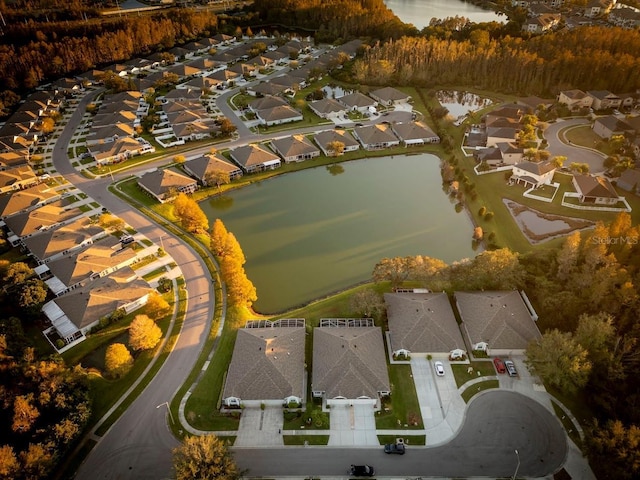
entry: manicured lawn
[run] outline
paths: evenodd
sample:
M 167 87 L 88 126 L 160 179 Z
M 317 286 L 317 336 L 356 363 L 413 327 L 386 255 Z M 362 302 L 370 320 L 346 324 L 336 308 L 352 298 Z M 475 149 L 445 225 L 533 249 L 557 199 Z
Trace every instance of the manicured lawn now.
M 284 422 L 283 427 L 284 430 L 325 430 L 330 428 L 330 413 L 322 412 L 319 405 L 314 405 L 313 402 L 309 402 L 306 407 L 306 411 L 298 412 L 285 412 L 283 415 Z
M 408 446 L 411 445 L 426 445 L 426 435 L 410 435 L 412 436 L 401 437 L 404 439 L 404 443 Z M 395 443 L 398 437 L 394 435 L 378 435 L 378 439 L 381 445 L 383 445 L 391 443 Z
M 458 389 L 468 381 L 478 377 L 497 375 L 492 361 L 474 361 L 469 364 L 453 364 L 451 365 L 456 381 Z M 469 366 L 473 368 L 471 375 L 468 371 Z
M 561 422 L 567 434 L 576 445 L 578 448 L 582 449 L 582 440 L 571 418 L 566 415 L 563 409 L 559 407 L 557 403 L 552 400 L 552 405 L 556 414 L 556 415 Z
M 561 130 L 559 133 L 560 138 L 564 138 L 574 144 L 596 149 L 608 155 L 613 154 L 608 142 L 594 133 L 590 125 L 582 125 L 575 127 L 569 127 Z
M 481 391 L 491 389 L 495 389 L 499 388 L 499 384 L 498 380 L 488 380 L 473 385 L 463 391 L 461 395 L 465 402 L 468 403 L 470 399 Z
M 421 413 L 413 379 L 411 373 L 411 369 L 410 365 L 392 365 L 388 368 L 391 384 L 391 389 L 392 393 L 389 401 L 383 402 L 383 410 L 375 414 L 377 429 L 383 429 L 412 428 L 421 429 L 423 425 Z
M 301 446 L 302 445 L 327 445 L 329 440 L 330 435 L 283 435 L 283 440 L 285 445 Z

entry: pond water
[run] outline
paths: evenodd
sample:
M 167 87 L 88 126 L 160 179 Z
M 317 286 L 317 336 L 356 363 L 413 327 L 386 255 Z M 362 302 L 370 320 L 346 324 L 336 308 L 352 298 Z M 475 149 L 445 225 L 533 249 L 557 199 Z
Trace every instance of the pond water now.
M 374 267 L 382 258 L 420 254 L 442 259 L 449 262 L 473 256 L 472 243 L 472 226 L 466 212 L 456 213 L 453 205 L 442 189 L 438 157 L 428 154 L 382 157 L 342 163 L 331 169 L 320 167 L 281 176 L 234 191 L 221 198 L 211 198 L 200 204 L 212 224 L 216 218 L 221 218 L 228 230 L 236 236 L 247 259 L 245 270 L 257 289 L 258 300 L 254 306 L 259 312 L 270 313 L 279 312 L 370 279 Z
M 469 92 L 461 91 L 441 90 L 436 92 L 436 98 L 442 106 L 448 109 L 450 118 L 456 119 L 469 113 L 485 107 L 493 102 L 489 99 Z
M 476 23 L 497 21 L 503 23 L 507 21 L 507 17 L 503 15 L 499 15 L 491 10 L 486 10 L 470 3 L 459 0 L 385 0 L 384 2 L 402 22 L 412 24 L 419 29 L 428 26 L 432 18 L 437 18 L 441 19 L 458 16 L 465 17 Z
M 348 94 L 352 92 L 351 90 L 345 90 L 339 86 L 331 86 L 327 85 L 322 88 L 326 95 L 326 98 L 331 99 L 337 99 Z

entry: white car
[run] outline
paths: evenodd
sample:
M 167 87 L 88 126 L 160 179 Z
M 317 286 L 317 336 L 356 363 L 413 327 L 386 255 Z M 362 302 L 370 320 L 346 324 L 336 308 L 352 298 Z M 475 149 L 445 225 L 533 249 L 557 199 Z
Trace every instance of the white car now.
M 444 376 L 445 374 L 444 366 L 443 362 L 439 361 L 435 361 L 437 362 L 434 362 L 434 368 L 437 376 Z

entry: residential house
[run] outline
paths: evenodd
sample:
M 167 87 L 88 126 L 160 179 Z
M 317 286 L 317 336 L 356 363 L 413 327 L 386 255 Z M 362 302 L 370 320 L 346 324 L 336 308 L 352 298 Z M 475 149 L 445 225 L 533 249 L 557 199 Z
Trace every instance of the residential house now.
M 389 125 L 385 124 L 377 124 L 359 127 L 356 127 L 353 132 L 354 136 L 366 150 L 372 150 L 392 147 L 400 145 L 400 140 L 395 135 Z
M 0 196 L 0 218 L 5 219 L 16 214 L 38 208 L 43 205 L 54 201 L 60 198 L 61 195 L 44 183 L 42 183 L 22 190 L 10 192 Z
M 66 224 L 50 229 L 44 231 L 35 235 L 25 238 L 21 242 L 38 264 L 43 264 L 91 244 L 98 239 L 104 237 L 107 233 L 104 228 L 90 218 L 85 216 Z
M 140 124 L 140 120 L 134 111 L 128 110 L 119 110 L 116 112 L 99 112 L 92 118 L 92 126 L 94 129 L 106 127 L 116 124 L 126 124 L 135 127 Z
M 497 147 L 498 144 L 503 143 L 512 143 L 516 140 L 520 130 L 519 128 L 501 127 L 488 127 L 486 130 L 487 139 L 486 144 L 487 147 Z
M 339 102 L 334 99 L 328 98 L 309 102 L 308 106 L 314 113 L 322 118 L 328 119 L 332 119 L 344 116 L 346 112 L 346 108 L 343 104 Z
M 403 142 L 405 146 L 420 145 L 427 143 L 439 143 L 440 139 L 438 135 L 428 126 L 422 122 L 411 121 L 413 122 L 403 122 L 393 123 L 391 127 L 396 136 Z
M 175 57 L 176 61 L 183 60 L 194 57 L 194 52 L 181 47 L 175 47 L 171 49 L 167 52 L 169 53 Z
M 528 188 L 539 187 L 544 184 L 550 184 L 553 180 L 556 169 L 553 163 L 549 161 L 543 162 L 538 162 L 524 161 L 513 165 L 511 180 L 518 184 L 522 183 Z
M 559 24 L 562 17 L 559 13 L 544 13 L 543 14 L 526 19 L 522 26 L 522 30 L 534 34 L 541 34 L 550 30 Z
M 615 4 L 617 0 L 588 0 L 584 8 L 584 16 L 587 17 L 594 18 L 609 13 L 609 12 Z
M 280 158 L 275 154 L 256 144 L 251 144 L 238 147 L 229 152 L 230 157 L 247 173 L 252 173 L 267 170 L 272 170 L 281 166 Z
M 131 248 L 123 248 L 118 238 L 108 235 L 79 250 L 67 255 L 38 266 L 34 270 L 57 297 L 76 288 L 86 285 L 91 281 L 101 277 L 105 277 L 122 268 L 129 266 L 139 260 L 135 251 Z
M 364 115 L 368 115 L 374 111 L 377 104 L 377 102 L 370 97 L 369 97 L 357 91 L 352 93 L 345 95 L 337 99 L 341 103 L 346 106 L 350 110 L 357 111 Z
M 115 124 L 103 126 L 92 127 L 87 135 L 86 140 L 87 146 L 97 145 L 96 144 L 113 142 L 119 139 L 128 137 L 133 138 L 136 134 L 135 128 L 131 125 L 120 122 Z
M 608 17 L 608 22 L 614 25 L 622 28 L 633 29 L 640 27 L 640 11 L 633 8 L 629 8 L 622 6 L 619 8 L 615 8 L 610 11 Z
M 593 98 L 592 107 L 594 110 L 615 109 L 621 106 L 622 99 L 618 96 L 606 90 L 596 90 L 591 91 L 587 91 L 587 95 Z
M 385 87 L 380 89 L 375 90 L 369 93 L 370 96 L 379 103 L 386 106 L 391 106 L 399 104 L 409 103 L 413 97 L 399 90 L 392 87 Z
M 35 185 L 39 182 L 38 178 L 32 168 L 28 165 L 22 165 L 0 171 L 0 193 L 4 193 L 17 190 L 21 190 Z
M 62 199 L 41 206 L 35 209 L 15 214 L 15 215 L 5 218 L 5 223 L 8 230 L 7 239 L 14 246 L 18 244 L 19 240 L 50 228 L 70 222 L 77 217 L 84 215 L 84 212 L 79 208 L 70 206 L 70 202 L 66 199 Z
M 335 141 L 340 143 L 344 146 L 341 154 L 352 151 L 357 151 L 360 147 L 358 142 L 354 137 L 344 130 L 329 130 L 317 133 L 314 137 L 315 142 L 326 156 L 335 156 L 338 154 L 330 147 Z
M 19 152 L 15 151 L 4 151 L 4 144 L 0 138 L 0 171 L 25 165 L 28 163 L 29 154 L 28 149 Z
M 624 171 L 620 176 L 617 181 L 617 186 L 623 190 L 637 194 L 640 192 L 640 169 L 630 169 Z
M 138 178 L 137 182 L 140 187 L 152 196 L 162 203 L 173 198 L 177 192 L 189 194 L 194 192 L 198 187 L 197 181 L 174 170 L 175 169 L 159 169 L 145 173 Z
M 49 320 L 52 326 L 43 332 L 48 339 L 53 330 L 64 342 L 67 349 L 86 339 L 85 335 L 103 319 L 108 317 L 116 311 L 121 310 L 128 314 L 145 305 L 152 291 L 147 282 L 138 277 L 128 266 L 109 276 L 99 278 L 80 287 L 64 294 L 48 302 L 43 306 L 42 310 Z M 53 346 L 60 351 L 62 350 L 52 341 Z
M 134 156 L 155 152 L 155 147 L 142 138 L 133 139 L 133 138 L 126 137 L 110 143 L 98 144 L 88 146 L 88 151 L 95 160 L 98 165 L 106 165 L 118 163 Z
M 572 111 L 577 111 L 583 108 L 591 108 L 594 98 L 581 90 L 573 89 L 575 90 L 571 90 L 561 91 L 558 96 L 558 102 L 565 105 Z
M 320 152 L 319 148 L 312 144 L 310 140 L 303 135 L 294 135 L 272 140 L 271 143 L 272 149 L 281 156 L 285 163 L 300 162 L 320 156 Z
M 596 118 L 592 126 L 593 132 L 600 137 L 605 139 L 609 139 L 613 136 L 618 135 L 629 135 L 633 136 L 635 133 L 635 129 L 624 120 L 612 115 L 601 117 Z
M 228 407 L 253 406 L 257 407 L 263 404 L 282 406 L 292 402 L 297 405 L 302 404 L 305 399 L 305 346 L 306 334 L 304 319 L 281 319 L 276 321 L 256 320 L 247 322 L 246 327 L 238 329 L 231 362 L 228 368 L 222 396 L 224 405 Z
M 369 404 L 379 409 L 381 397 L 390 395 L 391 390 L 381 329 L 374 326 L 373 319 L 321 319 L 320 326 L 314 329 L 313 344 L 312 394 L 314 398 L 323 398 L 328 406 L 336 405 Z
M 275 84 L 270 81 L 264 81 L 247 87 L 247 93 L 254 96 L 273 96 L 278 95 L 284 92 L 287 88 L 286 86 L 282 85 Z
M 178 101 L 179 102 L 191 102 L 195 103 L 200 101 L 202 96 L 202 90 L 198 88 L 176 88 L 166 93 L 163 98 L 170 102 Z M 198 80 L 207 77 L 197 77 Z
M 483 163 L 491 167 L 495 167 L 503 165 L 503 157 L 502 153 L 500 149 L 496 147 L 490 147 L 488 148 L 482 148 L 475 151 L 474 155 L 478 163 Z
M 522 355 L 530 342 L 542 338 L 536 324 L 537 316 L 523 292 L 522 294 L 516 290 L 509 291 L 488 291 L 454 292 L 456 306 L 462 321 L 461 328 L 473 350 L 485 351 L 491 355 Z
M 387 309 L 389 350 L 396 356 L 402 354 L 406 357 L 410 355 L 444 354 L 456 349 L 466 350 L 463 338 L 450 303 L 446 293 L 425 293 L 408 292 L 404 293 L 385 293 L 384 298 Z
M 197 179 L 200 184 L 207 186 L 210 182 L 210 176 L 216 172 L 223 172 L 229 176 L 229 180 L 233 180 L 241 177 L 243 173 L 241 169 L 218 154 L 208 154 L 186 161 L 183 165 L 184 170 L 190 175 Z
M 303 114 L 299 111 L 288 105 L 282 105 L 271 108 L 264 109 L 256 111 L 256 115 L 261 124 L 268 126 L 279 125 L 281 124 L 294 122 L 303 120 Z
M 583 203 L 601 205 L 613 205 L 619 202 L 619 197 L 615 189 L 608 179 L 603 177 L 584 174 L 574 175 L 572 182 L 576 191 L 580 196 L 580 202 Z
M 198 76 L 203 74 L 202 70 L 186 64 L 179 63 L 172 66 L 167 69 L 168 72 L 177 75 L 180 80 L 190 77 Z

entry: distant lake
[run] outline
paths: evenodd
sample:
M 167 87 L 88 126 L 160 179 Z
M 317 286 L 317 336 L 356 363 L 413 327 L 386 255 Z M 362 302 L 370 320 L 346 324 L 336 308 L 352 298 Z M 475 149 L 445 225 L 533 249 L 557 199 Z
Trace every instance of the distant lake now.
M 475 5 L 459 0 L 384 0 L 384 2 L 389 9 L 405 23 L 410 23 L 419 29 L 421 29 L 429 25 L 431 19 L 436 18 L 443 19 L 449 17 L 461 16 L 465 17 L 476 23 L 496 21 L 499 22 L 506 22 L 507 17 L 503 15 L 498 15 L 492 10 L 485 10 Z
M 199 204 L 212 224 L 216 218 L 221 218 L 228 230 L 237 237 L 247 260 L 245 271 L 257 289 L 258 299 L 255 309 L 264 313 L 280 312 L 370 279 L 374 267 L 382 258 L 413 255 L 426 255 L 450 262 L 475 256 L 471 244 L 473 227 L 466 213 L 458 213 L 443 190 L 438 157 L 427 153 L 405 156 L 381 157 L 340 163 L 333 171 L 320 167 L 284 175 L 250 185 L 219 198 L 211 198 Z

